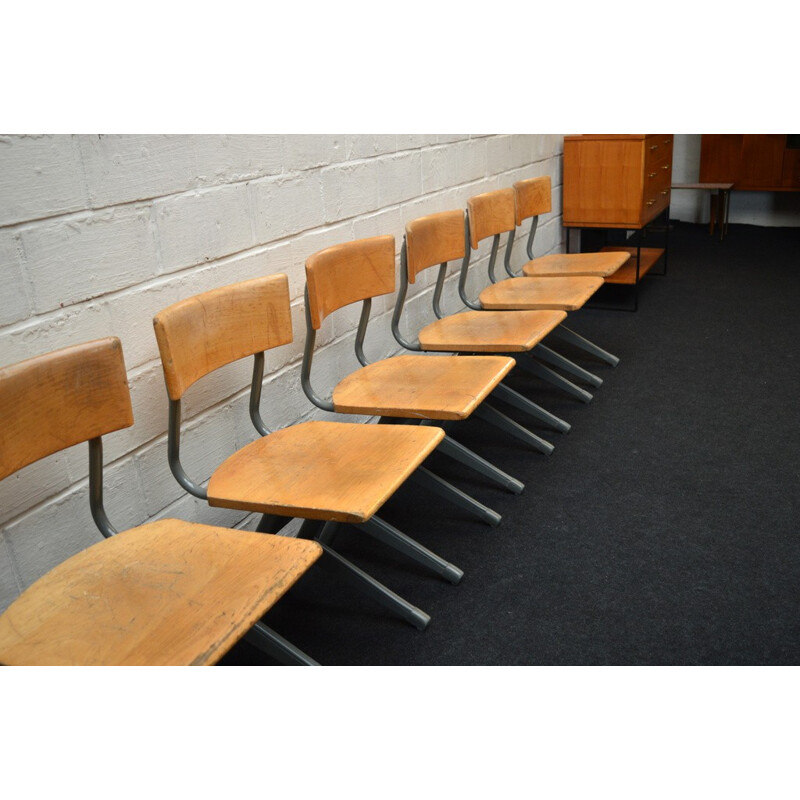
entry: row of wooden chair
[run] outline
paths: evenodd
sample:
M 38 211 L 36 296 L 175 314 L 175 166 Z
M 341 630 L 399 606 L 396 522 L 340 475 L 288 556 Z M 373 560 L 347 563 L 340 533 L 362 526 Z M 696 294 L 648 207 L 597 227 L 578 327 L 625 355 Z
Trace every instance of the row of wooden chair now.
M 603 281 L 598 276 L 628 254 L 531 257 L 537 215 L 549 210 L 549 179 L 534 179 L 469 199 L 468 209 L 431 215 L 408 223 L 401 252 L 401 279 L 391 326 L 397 341 L 410 352 L 369 363 L 364 351 L 372 299 L 395 293 L 395 238 L 390 235 L 341 244 L 310 256 L 306 264 L 306 338 L 301 375 L 302 389 L 315 405 L 333 413 L 378 416 L 385 425 L 313 420 L 271 432 L 260 414 L 265 352 L 293 342 L 288 277 L 274 274 L 217 289 L 180 301 L 156 315 L 154 325 L 169 398 L 168 462 L 176 479 L 187 492 L 214 506 L 261 514 L 255 533 L 164 518 L 117 534 L 104 508 L 102 437 L 134 423 L 121 345 L 114 337 L 65 348 L 0 370 L 0 403 L 5 423 L 0 432 L 0 480 L 32 462 L 81 442 L 89 442 L 89 495 L 93 518 L 105 539 L 50 571 L 19 596 L 0 617 L 0 664 L 213 664 L 243 637 L 283 664 L 317 663 L 263 623 L 264 615 L 317 561 L 420 630 L 430 616 L 341 556 L 332 545 L 336 527 L 351 524 L 454 584 L 461 580 L 461 570 L 376 515 L 381 507 L 406 480 L 414 480 L 490 525 L 498 525 L 500 516 L 422 465 L 435 448 L 511 492 L 521 492 L 524 484 L 460 444 L 440 426 L 476 415 L 545 453 L 553 447 L 494 407 L 494 399 L 509 404 L 561 432 L 570 426 L 504 384 L 504 379 L 524 355 L 532 371 L 543 376 L 535 355 L 591 383 L 591 374 L 540 347 L 545 335 L 557 334 L 614 365 L 617 359 L 562 327 L 568 309 L 578 308 Z M 188 388 L 212 372 L 242 358 L 253 358 L 249 412 L 259 438 L 236 451 L 215 469 L 205 487 L 191 477 L 181 461 L 181 402 Z M 316 334 L 327 316 L 358 301 L 363 306 L 354 346 L 360 367 L 336 384 L 330 397 L 322 397 L 310 382 Z M 436 320 L 411 338 L 399 330 L 409 287 L 424 269 L 440 264 L 432 302 Z M 524 276 L 497 281 L 493 273 L 501 233 L 509 233 L 505 265 L 511 276 L 510 257 L 516 226 L 533 216 Z M 490 284 L 474 302 L 464 294 L 471 250 L 490 235 L 494 240 L 489 265 Z M 446 317 L 441 307 L 448 262 L 462 260 L 459 292 L 468 309 Z M 295 517 L 303 521 L 296 536 L 273 536 Z

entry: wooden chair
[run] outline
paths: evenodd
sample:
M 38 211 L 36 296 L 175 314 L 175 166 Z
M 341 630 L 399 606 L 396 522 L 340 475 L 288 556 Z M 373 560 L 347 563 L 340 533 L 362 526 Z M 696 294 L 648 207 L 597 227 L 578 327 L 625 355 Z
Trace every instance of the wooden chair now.
M 516 213 L 515 226 L 520 227 L 527 218 L 532 220 L 526 244 L 526 252 L 529 259 L 522 267 L 522 275 L 530 277 L 592 276 L 607 279 L 619 270 L 630 258 L 630 252 L 560 253 L 550 254 L 536 258 L 533 254 L 533 244 L 540 215 L 551 211 L 551 181 L 549 175 L 517 181 L 514 185 Z M 618 364 L 619 358 L 590 342 L 562 324 L 552 334 L 557 337 L 613 366 Z M 511 259 L 515 230 L 508 233 L 504 264 L 509 277 L 519 277 L 511 266 Z
M 103 503 L 102 436 L 133 425 L 133 418 L 121 346 L 115 337 L 77 345 L 0 369 L 0 407 L 4 421 L 0 433 L 0 479 L 8 476 L 30 463 L 88 440 L 90 506 L 95 522 L 105 539 L 60 564 L 31 585 L 0 615 L 0 663 L 11 665 L 199 665 L 216 663 L 243 635 L 284 663 L 316 663 L 258 621 L 323 553 L 317 543 L 167 519 L 163 519 L 118 533 L 109 522 Z
M 271 433 L 260 414 L 265 351 L 293 341 L 288 278 L 280 273 L 215 289 L 176 303 L 155 315 L 154 324 L 169 397 L 169 464 L 175 478 L 190 494 L 206 500 L 211 506 L 245 510 L 262 514 L 257 530 L 274 534 L 295 517 L 304 521 L 297 536 L 318 541 L 326 554 L 320 565 L 336 569 L 343 578 L 353 580 L 358 588 L 419 629 L 426 627 L 430 617 L 336 553 L 328 544 L 337 523 L 348 523 L 390 545 L 456 584 L 464 573 L 377 517 L 376 512 L 440 443 L 445 433 L 439 428 L 405 428 L 327 421 L 307 421 Z M 215 469 L 205 488 L 188 476 L 180 460 L 181 400 L 189 386 L 220 367 L 246 357 L 254 357 L 249 411 L 252 423 L 262 437 L 236 451 Z
M 449 262 L 468 258 L 468 241 L 465 235 L 465 213 L 459 210 L 437 213 L 413 220 L 406 225 L 404 241 L 401 250 L 400 284 L 392 320 L 392 331 L 399 344 L 413 352 L 451 352 L 463 354 L 512 353 L 518 365 L 530 351 L 567 316 L 564 311 L 547 311 L 497 312 L 464 310 L 447 316 L 442 307 L 442 298 Z M 432 306 L 436 321 L 424 326 L 415 340 L 405 336 L 399 328 L 409 286 L 421 272 L 439 264 L 436 286 L 432 298 Z M 570 425 L 502 383 L 495 389 L 494 397 L 518 409 L 555 430 L 566 434 L 570 429 Z M 548 454 L 553 450 L 552 446 L 492 407 L 485 404 L 478 409 L 482 418 Z
M 462 278 L 459 284 L 460 295 L 465 305 L 475 310 L 510 311 L 542 309 L 578 310 L 603 284 L 602 278 L 587 276 L 572 276 L 543 278 L 515 277 L 499 280 L 495 273 L 501 234 L 514 232 L 516 225 L 515 191 L 512 187 L 476 195 L 468 200 L 467 225 L 471 249 L 475 250 L 484 239 L 492 237 L 492 248 L 488 263 L 489 284 L 479 293 L 477 302 L 470 299 L 465 290 L 470 258 L 465 258 L 462 264 Z M 536 356 L 519 365 L 586 403 L 593 399 L 591 394 L 553 370 L 538 363 L 535 358 L 549 363 L 596 387 L 602 385 L 602 379 L 540 343 L 531 355 Z
M 395 239 L 391 234 L 341 244 L 313 254 L 306 260 L 306 343 L 303 366 L 303 387 L 308 397 L 320 408 L 336 413 L 380 415 L 382 422 L 440 421 L 447 424 L 474 416 L 494 421 L 495 414 L 485 399 L 496 391 L 515 362 L 507 356 L 487 355 L 466 358 L 454 355 L 433 357 L 420 354 L 395 356 L 369 363 L 363 348 L 373 298 L 395 292 Z M 326 316 L 357 301 L 362 303 L 360 320 L 355 339 L 355 355 L 360 366 L 335 385 L 330 398 L 322 398 L 311 385 L 311 371 L 317 332 Z M 465 447 L 448 435 L 439 446 L 439 450 L 512 492 L 522 492 L 523 484 Z M 428 488 L 492 524 L 500 522 L 500 516 L 430 472 L 418 471 L 417 478 L 421 478 Z M 518 436 L 528 442 L 553 447 L 518 425 Z

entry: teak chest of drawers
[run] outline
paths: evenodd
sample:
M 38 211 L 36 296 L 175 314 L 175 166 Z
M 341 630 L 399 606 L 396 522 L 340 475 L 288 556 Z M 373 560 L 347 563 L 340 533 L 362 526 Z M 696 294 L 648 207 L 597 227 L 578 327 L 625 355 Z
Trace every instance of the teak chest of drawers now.
M 616 229 L 638 232 L 631 243 L 636 246 L 605 246 L 602 250 L 627 250 L 633 257 L 617 272 L 605 279 L 607 283 L 635 285 L 664 255 L 666 271 L 666 238 L 664 248 L 642 247 L 640 242 L 646 235 L 646 228 L 669 208 L 672 177 L 672 160 L 673 138 L 672 134 L 592 134 L 565 136 L 563 160 L 563 226 L 569 228 Z

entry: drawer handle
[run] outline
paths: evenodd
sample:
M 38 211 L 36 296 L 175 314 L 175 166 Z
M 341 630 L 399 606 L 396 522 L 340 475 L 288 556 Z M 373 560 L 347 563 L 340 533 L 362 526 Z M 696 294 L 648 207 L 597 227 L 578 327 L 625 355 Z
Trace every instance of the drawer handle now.
M 671 139 L 668 139 L 664 141 L 664 144 L 667 145 L 671 143 Z
M 658 149 L 659 145 L 655 144 L 650 146 L 650 150 L 653 151 L 657 149 Z
M 667 165 L 663 165 L 662 168 L 664 170 L 669 170 L 671 166 L 670 164 L 665 164 Z
M 670 190 L 662 190 L 661 193 L 661 195 L 665 196 L 668 195 L 669 191 Z
M 646 203 L 647 206 L 651 206 L 655 204 L 656 200 L 654 199 L 650 199 L 652 200 L 648 200 Z
M 650 178 L 654 178 L 657 174 L 657 172 L 651 172 L 653 173 L 649 173 L 648 177 Z

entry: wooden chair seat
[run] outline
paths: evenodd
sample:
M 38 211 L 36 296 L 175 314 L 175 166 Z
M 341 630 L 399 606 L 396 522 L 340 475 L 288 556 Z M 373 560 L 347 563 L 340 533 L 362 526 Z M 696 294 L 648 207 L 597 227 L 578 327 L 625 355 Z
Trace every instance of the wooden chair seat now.
M 500 356 L 478 356 L 474 357 L 410 355 L 397 356 L 373 363 L 349 375 L 336 386 L 332 395 L 335 411 L 339 413 L 380 415 L 393 417 L 456 420 L 466 419 L 496 387 L 514 366 L 514 359 Z
M 319 543 L 167 519 L 139 526 L 104 540 L 67 560 L 34 583 L 8 607 L 0 619 L 0 663 L 15 665 L 205 665 L 214 663 L 265 614 L 323 552 Z
M 480 292 L 479 299 L 483 308 L 493 310 L 524 310 L 553 309 L 571 311 L 581 308 L 586 302 L 603 284 L 603 279 L 594 277 L 559 277 L 543 278 L 534 280 L 528 277 L 506 279 L 488 286 Z
M 476 311 L 468 310 L 438 320 L 424 327 L 419 333 L 420 346 L 425 350 L 434 351 L 473 353 L 495 352 L 509 353 L 529 351 L 567 317 L 565 312 L 556 310 L 508 312 L 504 311 Z
M 444 430 L 435 427 L 393 426 L 339 422 L 311 421 L 273 432 L 245 446 L 224 461 L 212 475 L 207 488 L 209 505 L 284 516 L 358 524 L 369 520 L 444 438 Z
M 625 253 L 596 252 L 588 253 L 552 254 L 533 259 L 525 264 L 522 269 L 523 275 L 531 277 L 569 277 L 588 276 L 604 278 L 614 273 L 629 260 Z

